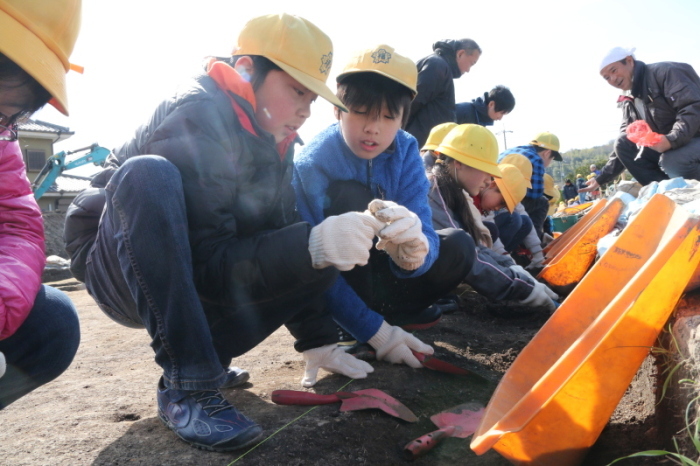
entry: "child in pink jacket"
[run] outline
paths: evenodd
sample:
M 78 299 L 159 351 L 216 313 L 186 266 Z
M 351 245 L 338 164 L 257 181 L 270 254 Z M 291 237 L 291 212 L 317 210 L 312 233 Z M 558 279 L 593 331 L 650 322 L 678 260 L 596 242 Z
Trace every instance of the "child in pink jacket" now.
M 19 0 L 0 0 L 0 377 L 0 410 L 27 393 L 59 376 L 71 363 L 79 345 L 80 336 L 77 312 L 68 297 L 59 291 L 40 283 L 45 260 L 42 216 L 27 179 L 22 155 L 17 139 L 16 124 L 52 99 L 53 105 L 66 114 L 66 105 L 63 61 L 67 61 L 78 31 L 81 0 L 63 0 L 41 4 Z M 38 42 L 37 37 L 48 37 L 55 41 L 56 49 Z

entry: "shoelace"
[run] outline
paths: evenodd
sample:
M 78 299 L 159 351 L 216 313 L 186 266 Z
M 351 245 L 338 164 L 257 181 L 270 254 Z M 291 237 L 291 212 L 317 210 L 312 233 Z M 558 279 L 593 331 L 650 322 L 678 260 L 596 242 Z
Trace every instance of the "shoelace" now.
M 197 402 L 201 404 L 207 415 L 211 417 L 216 414 L 222 411 L 234 408 L 222 395 L 219 390 L 205 390 L 203 391 L 198 391 L 193 393 L 192 396 Z
M 348 332 L 339 326 L 337 327 L 338 337 L 338 341 L 341 342 L 349 342 L 356 341 L 356 339 Z

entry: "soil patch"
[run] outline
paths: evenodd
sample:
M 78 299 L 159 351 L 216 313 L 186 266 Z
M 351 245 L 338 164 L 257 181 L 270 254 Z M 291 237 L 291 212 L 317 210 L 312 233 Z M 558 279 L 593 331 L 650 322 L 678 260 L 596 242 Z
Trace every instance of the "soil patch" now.
M 423 341 L 433 344 L 439 357 L 476 373 L 472 376 L 457 376 L 372 361 L 376 371 L 367 379 L 350 381 L 345 377 L 324 373 L 312 391 L 326 394 L 339 390 L 381 389 L 405 403 L 420 419 L 411 425 L 374 410 L 340 413 L 338 404 L 313 408 L 275 405 L 269 399 L 274 389 L 298 389 L 304 362 L 292 347 L 292 338 L 283 327 L 252 351 L 233 362 L 251 371 L 251 382 L 240 388 L 223 391 L 229 400 L 265 428 L 266 441 L 253 450 L 223 454 L 200 451 L 185 444 L 160 423 L 156 415 L 155 391 L 160 372 L 154 361 L 146 331 L 123 328 L 104 315 L 84 290 L 76 290 L 74 280 L 60 283 L 79 309 L 83 336 L 81 346 L 72 367 L 58 379 L 0 411 L 0 463 L 11 465 L 124 465 L 340 465 L 344 464 L 391 465 L 407 464 L 401 448 L 411 440 L 435 429 L 428 417 L 437 412 L 465 402 L 487 403 L 499 379 L 546 320 L 546 315 L 536 313 L 507 318 L 493 314 L 500 309 L 466 288 L 462 289 L 462 309 L 444 317 L 437 327 L 416 333 Z M 660 447 L 654 414 L 654 364 L 648 358 L 584 465 L 604 465 L 616 458 L 642 450 Z M 505 465 L 510 464 L 493 450 L 479 457 L 469 450 L 469 439 L 450 438 L 423 457 L 411 462 L 416 465 Z M 660 464 L 658 460 L 629 460 L 621 464 Z

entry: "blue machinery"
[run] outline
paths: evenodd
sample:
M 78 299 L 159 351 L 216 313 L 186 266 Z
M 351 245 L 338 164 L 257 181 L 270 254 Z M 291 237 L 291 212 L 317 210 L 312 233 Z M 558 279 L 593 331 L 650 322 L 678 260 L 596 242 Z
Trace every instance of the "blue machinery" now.
M 62 151 L 49 157 L 44 166 L 32 184 L 32 189 L 34 192 L 35 199 L 39 199 L 53 184 L 58 176 L 60 176 L 64 171 L 69 170 L 91 163 L 95 165 L 101 165 L 111 152 L 95 143 L 89 146 L 71 151 Z M 76 159 L 66 162 L 66 156 L 84 151 L 89 150 L 89 152 Z M 91 179 L 88 177 L 77 177 L 84 179 Z

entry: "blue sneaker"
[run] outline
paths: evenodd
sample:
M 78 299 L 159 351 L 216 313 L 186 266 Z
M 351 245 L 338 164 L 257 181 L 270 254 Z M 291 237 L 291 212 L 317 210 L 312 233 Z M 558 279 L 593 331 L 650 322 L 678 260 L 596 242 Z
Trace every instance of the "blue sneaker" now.
M 228 451 L 243 448 L 256 443 L 261 439 L 263 431 L 261 427 L 241 413 L 223 397 L 219 390 L 186 391 L 165 388 L 161 379 L 157 392 L 158 414 L 160 419 L 166 426 L 175 432 L 178 437 L 195 447 L 206 450 L 215 451 Z

